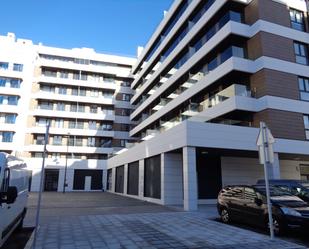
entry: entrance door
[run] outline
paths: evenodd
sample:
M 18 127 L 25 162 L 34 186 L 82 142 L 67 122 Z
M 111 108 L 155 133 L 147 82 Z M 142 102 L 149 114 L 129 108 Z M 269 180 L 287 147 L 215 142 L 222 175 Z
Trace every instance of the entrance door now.
M 220 155 L 214 154 L 216 153 L 201 150 L 197 150 L 197 165 L 198 187 L 198 199 L 216 199 L 218 194 L 222 187 L 221 166 L 221 160 Z
M 45 169 L 45 176 L 44 191 L 57 191 L 58 189 L 59 171 L 58 169 Z
M 102 170 L 82 170 L 77 169 L 73 171 L 75 172 L 74 173 L 73 190 L 82 190 L 86 191 L 93 190 L 102 190 Z

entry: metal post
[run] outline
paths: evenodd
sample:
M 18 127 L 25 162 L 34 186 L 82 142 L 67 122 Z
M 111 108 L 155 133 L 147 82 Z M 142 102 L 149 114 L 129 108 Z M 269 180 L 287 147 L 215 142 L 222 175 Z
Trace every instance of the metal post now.
M 34 239 L 33 243 L 32 248 L 35 249 L 36 245 L 37 236 L 38 230 L 40 213 L 41 201 L 42 196 L 43 186 L 45 175 L 45 163 L 46 151 L 47 153 L 46 148 L 48 141 L 49 134 L 50 122 L 48 122 L 46 129 L 45 137 L 44 139 L 44 143 L 43 158 L 41 170 L 41 176 L 39 190 L 38 202 L 37 209 L 36 218 L 36 222 L 34 234 Z
M 262 139 L 264 154 L 265 158 L 264 163 L 264 171 L 265 177 L 266 195 L 267 199 L 268 215 L 269 223 L 270 235 L 272 241 L 274 238 L 273 218 L 272 215 L 272 207 L 270 195 L 269 184 L 268 171 L 268 167 L 271 166 L 270 164 L 268 152 L 268 139 L 267 135 L 266 126 L 264 122 L 260 122 L 260 128 L 262 132 Z
M 66 136 L 67 140 L 66 147 L 67 147 L 65 161 L 64 177 L 63 188 L 63 193 L 65 193 L 65 189 L 67 185 L 67 178 L 66 180 L 67 174 L 67 169 L 68 155 L 69 139 L 69 135 Z

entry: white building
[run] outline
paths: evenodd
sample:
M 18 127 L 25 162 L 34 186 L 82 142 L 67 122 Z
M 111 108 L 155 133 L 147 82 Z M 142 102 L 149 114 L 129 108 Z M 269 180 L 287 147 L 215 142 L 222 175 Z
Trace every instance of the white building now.
M 64 49 L 32 44 L 32 40 L 16 39 L 14 34 L 10 33 L 6 36 L 0 36 L 0 150 L 22 157 L 27 162 L 28 168 L 32 171 L 31 190 L 37 191 L 39 186 L 44 138 L 47 123 L 51 122 L 49 141 L 46 164 L 44 190 L 50 191 L 93 190 L 101 190 L 105 184 L 107 158 L 124 147 L 132 140 L 129 135 L 130 126 L 134 123 L 130 121 L 129 116 L 133 107 L 129 102 L 132 94 L 130 84 L 132 80 L 129 76 L 133 64 L 136 60 L 132 58 L 97 53 L 92 49 L 85 48 L 77 49 Z

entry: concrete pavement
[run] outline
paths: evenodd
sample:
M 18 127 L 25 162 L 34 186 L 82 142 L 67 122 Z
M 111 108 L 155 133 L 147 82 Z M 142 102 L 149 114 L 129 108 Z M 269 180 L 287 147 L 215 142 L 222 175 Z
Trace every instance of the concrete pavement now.
M 204 248 L 223 249 L 244 248 L 248 249 L 267 248 L 281 249 L 306 248 L 278 239 L 270 241 L 268 236 L 209 220 L 212 215 L 207 212 L 176 212 L 170 208 L 121 197 L 107 193 L 74 193 L 69 195 L 56 194 L 48 199 L 48 193 L 43 199 L 43 207 L 47 208 L 42 213 L 44 218 L 40 228 L 36 249 L 96 249 L 107 248 L 111 249 L 134 248 Z M 105 205 L 100 209 L 96 206 L 104 201 Z M 89 215 L 88 211 L 94 208 L 96 213 Z M 58 206 L 55 199 L 61 199 Z M 75 200 L 75 204 L 70 200 L 70 196 Z M 89 200 L 84 203 L 78 200 Z M 68 212 L 72 208 L 72 215 Z M 29 223 L 31 214 L 27 218 Z M 48 204 L 51 198 L 52 203 Z M 48 213 L 53 208 L 53 212 Z

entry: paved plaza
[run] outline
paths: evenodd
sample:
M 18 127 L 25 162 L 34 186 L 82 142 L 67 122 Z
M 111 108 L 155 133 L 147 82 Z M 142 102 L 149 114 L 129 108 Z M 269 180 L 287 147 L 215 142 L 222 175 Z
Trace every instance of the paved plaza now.
M 43 220 L 39 232 L 36 249 L 97 249 L 108 248 L 113 249 L 154 248 L 211 248 L 218 249 L 247 248 L 245 249 L 270 248 L 276 249 L 283 248 L 305 248 L 292 243 L 277 239 L 271 242 L 268 236 L 239 228 L 223 224 L 209 219 L 210 214 L 206 212 L 177 212 L 171 208 L 164 207 L 157 205 L 110 194 L 108 193 L 101 193 L 95 194 L 91 197 L 85 193 L 75 193 L 66 195 L 66 200 L 59 201 L 61 208 L 57 208 L 55 203 L 54 211 L 48 216 L 45 209 L 49 210 L 48 201 L 48 195 L 43 200 Z M 92 203 L 95 210 L 96 214 L 82 214 L 83 206 L 81 202 L 77 202 L 76 207 L 72 207 L 72 215 L 68 215 L 68 212 L 61 212 L 67 210 L 66 202 L 70 202 L 69 197 L 76 197 L 81 194 L 81 199 L 106 198 L 105 206 L 101 209 L 96 209 L 96 205 Z M 35 203 L 35 197 L 31 196 L 30 206 Z M 59 194 L 50 197 L 63 199 L 64 197 Z M 85 211 L 92 207 L 84 207 Z M 30 209 L 30 217 L 34 217 Z M 137 211 L 133 212 L 134 209 L 129 207 L 135 207 Z

